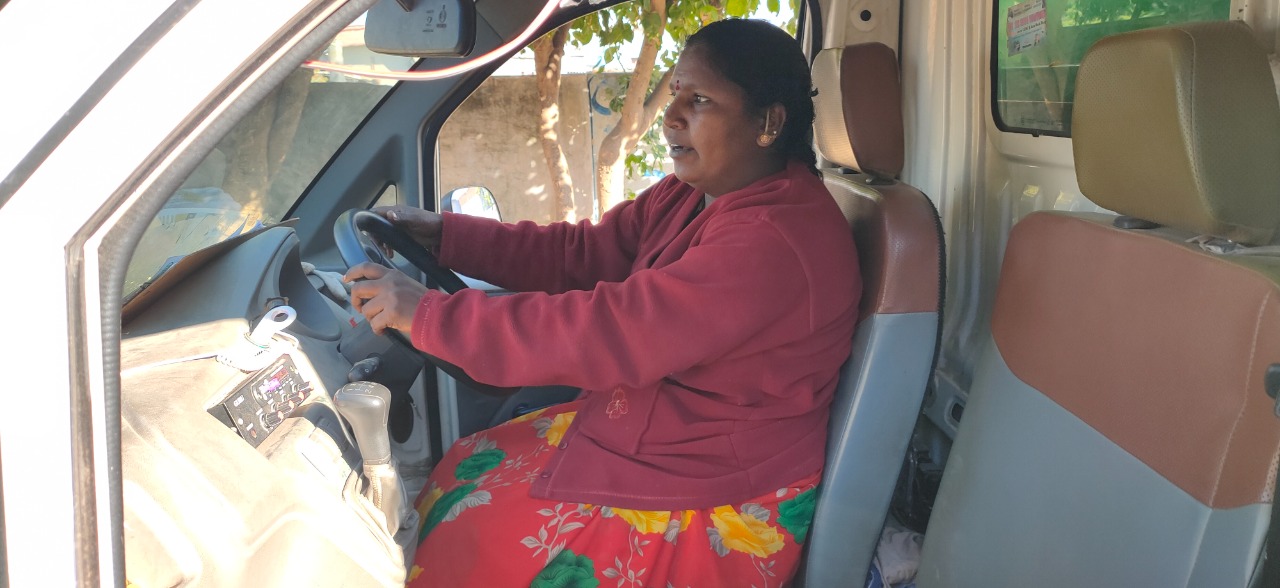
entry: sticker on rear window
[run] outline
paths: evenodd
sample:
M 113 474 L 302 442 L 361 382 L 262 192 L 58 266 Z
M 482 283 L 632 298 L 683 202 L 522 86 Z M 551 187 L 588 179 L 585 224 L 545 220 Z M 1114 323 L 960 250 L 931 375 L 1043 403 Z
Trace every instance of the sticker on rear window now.
M 1012 56 L 1027 50 L 1044 44 L 1046 36 L 1046 13 L 1044 0 L 1029 0 L 1010 7 L 1007 14 L 1006 27 L 1008 42 L 1008 55 Z

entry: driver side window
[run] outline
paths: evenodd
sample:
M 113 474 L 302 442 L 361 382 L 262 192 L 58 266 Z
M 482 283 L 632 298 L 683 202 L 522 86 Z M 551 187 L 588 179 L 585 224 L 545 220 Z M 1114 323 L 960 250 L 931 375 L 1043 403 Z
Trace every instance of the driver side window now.
M 497 70 L 449 117 L 438 139 L 439 194 L 461 187 L 486 187 L 494 193 L 504 222 L 531 221 L 542 224 L 559 221 L 598 220 L 603 212 L 658 182 L 671 168 L 660 130 L 661 116 L 669 98 L 668 75 L 686 38 L 706 23 L 729 17 L 761 18 L 795 32 L 797 2 L 753 1 L 716 3 L 706 0 L 659 2 L 667 15 L 664 22 L 650 0 L 627 2 L 577 19 L 539 38 Z

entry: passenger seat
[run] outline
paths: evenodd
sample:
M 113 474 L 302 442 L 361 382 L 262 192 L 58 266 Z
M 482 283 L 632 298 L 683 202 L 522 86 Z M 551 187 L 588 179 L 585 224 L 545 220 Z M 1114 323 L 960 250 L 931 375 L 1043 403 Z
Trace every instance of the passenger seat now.
M 936 356 L 942 304 L 943 238 L 935 208 L 920 191 L 897 180 L 904 162 L 904 137 L 898 64 L 893 50 L 879 42 L 821 51 L 812 66 L 817 89 L 815 135 L 822 156 L 846 169 L 822 171 L 826 185 L 848 218 L 858 249 L 863 289 L 852 355 L 842 370 L 831 414 L 825 471 L 799 583 L 813 587 L 862 585 L 884 525 L 893 492 Z
M 1012 586 L 1247 587 L 1256 567 L 1271 514 L 1280 444 L 1280 422 L 1263 384 L 1270 368 L 1280 365 L 1280 257 L 1212 254 L 1188 239 L 1215 239 L 1218 248 L 1267 243 L 1280 225 L 1280 112 L 1266 54 L 1243 24 L 1219 22 L 1151 29 L 1103 39 L 1090 49 L 1079 67 L 1072 128 L 1077 178 L 1085 197 L 1122 215 L 1036 212 L 1016 225 L 1009 238 L 994 306 L 990 341 L 979 362 L 962 424 L 948 460 L 926 538 L 918 586 Z

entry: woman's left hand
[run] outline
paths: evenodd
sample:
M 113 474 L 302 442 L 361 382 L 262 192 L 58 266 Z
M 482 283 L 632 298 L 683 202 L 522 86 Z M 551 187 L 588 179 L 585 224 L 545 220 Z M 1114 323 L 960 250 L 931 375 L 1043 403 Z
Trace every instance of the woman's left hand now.
M 396 329 L 408 335 L 412 330 L 413 318 L 420 300 L 428 290 L 426 286 L 412 279 L 403 273 L 374 263 L 367 262 L 351 267 L 342 279 L 347 282 L 352 282 L 351 297 L 355 309 L 366 317 L 374 333 L 381 334 L 388 328 Z

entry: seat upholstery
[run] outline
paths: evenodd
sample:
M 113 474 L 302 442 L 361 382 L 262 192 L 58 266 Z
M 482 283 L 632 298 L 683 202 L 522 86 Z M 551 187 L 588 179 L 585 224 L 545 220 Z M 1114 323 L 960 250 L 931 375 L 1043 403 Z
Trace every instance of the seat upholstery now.
M 886 518 L 891 497 L 934 363 L 940 326 L 942 275 L 942 235 L 935 208 L 920 191 L 895 179 L 903 166 L 903 128 L 897 58 L 889 47 L 878 43 L 823 50 L 814 61 L 816 140 L 824 157 L 848 170 L 823 170 L 826 185 L 848 218 L 857 244 L 864 287 L 852 355 L 842 370 L 832 410 L 824 475 L 800 580 L 804 585 L 819 587 L 860 584 L 866 574 Z
M 1280 186 L 1280 120 L 1269 116 L 1240 116 L 1244 113 L 1268 112 L 1278 99 L 1272 77 L 1260 75 L 1269 69 L 1268 59 L 1251 36 L 1240 32 L 1247 25 L 1237 22 L 1218 22 L 1192 28 L 1168 27 L 1109 38 L 1090 49 L 1091 75 L 1077 80 L 1073 134 L 1076 165 L 1081 191 L 1099 206 L 1157 223 L 1220 236 L 1248 244 L 1267 243 L 1280 221 L 1280 206 L 1276 206 L 1276 193 Z
M 935 503 L 917 582 L 919 586 L 1248 586 L 1270 518 L 1280 446 L 1280 423 L 1262 383 L 1269 365 L 1280 363 L 1280 257 L 1214 255 L 1186 241 L 1203 233 L 1264 241 L 1277 227 L 1276 199 L 1280 176 L 1239 166 L 1270 166 L 1280 145 L 1280 106 L 1273 91 L 1259 97 L 1260 87 L 1272 88 L 1265 53 L 1241 24 L 1203 23 L 1130 33 L 1102 40 L 1084 57 L 1078 75 L 1073 133 L 1079 183 L 1088 198 L 1119 213 L 1169 224 L 1159 229 L 1120 229 L 1110 215 L 1043 212 L 1029 215 L 1011 232 L 997 290 L 990 340 L 979 361 L 965 412 Z M 1222 133 L 1252 125 L 1271 130 L 1266 133 Z M 1209 86 L 1216 98 L 1208 101 L 1198 89 Z

